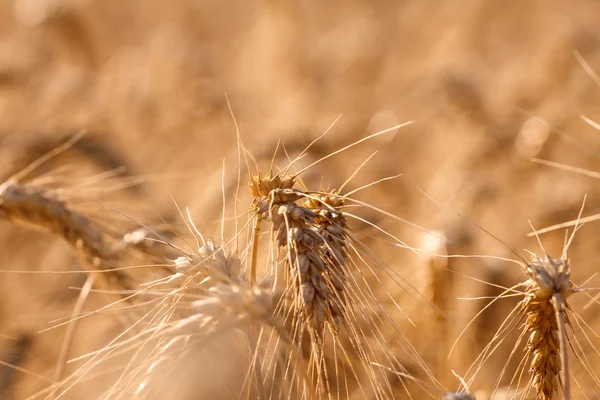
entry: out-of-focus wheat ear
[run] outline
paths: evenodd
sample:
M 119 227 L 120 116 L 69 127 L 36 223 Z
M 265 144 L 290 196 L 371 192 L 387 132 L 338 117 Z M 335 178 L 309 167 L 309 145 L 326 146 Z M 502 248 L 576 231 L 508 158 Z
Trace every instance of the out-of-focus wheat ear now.
M 452 292 L 447 267 L 448 269 L 448 254 L 447 241 L 444 233 L 440 231 L 433 231 L 423 233 L 422 247 L 424 254 L 424 263 L 426 279 L 424 293 L 426 297 L 437 310 L 434 323 L 434 332 L 448 332 L 448 327 L 449 297 Z M 442 382 L 446 382 L 448 375 L 448 358 L 449 344 L 447 340 L 448 334 L 435 336 L 438 359 L 437 360 L 437 372 L 436 377 Z
M 0 216 L 10 221 L 19 222 L 32 226 L 48 230 L 67 241 L 86 261 L 86 265 L 94 270 L 105 269 L 109 271 L 111 258 L 110 252 L 104 241 L 103 234 L 95 228 L 91 221 L 83 215 L 71 209 L 66 203 L 40 188 L 34 186 L 19 184 L 13 181 L 8 181 L 0 185 Z M 117 270 L 111 270 L 106 273 L 119 285 L 124 288 L 130 288 L 125 274 Z
M 6 349 L 0 354 L 0 398 L 5 399 L 9 399 L 13 398 L 12 392 L 14 389 L 15 383 L 17 380 L 17 372 L 22 371 L 20 365 L 26 360 L 33 343 L 32 338 L 29 334 L 22 334 L 16 338 L 10 338 L 15 341 L 7 346 L 2 346 Z
M 10 180 L 0 186 L 0 216 L 10 221 L 18 222 L 39 229 L 45 229 L 67 241 L 76 252 L 82 266 L 91 269 L 88 277 L 72 313 L 72 319 L 68 325 L 58 358 L 54 375 L 55 382 L 61 381 L 77 325 L 78 316 L 83 309 L 88 294 L 98 277 L 103 277 L 105 289 L 110 289 L 114 283 L 122 289 L 129 289 L 129 282 L 125 274 L 112 268 L 116 259 L 105 242 L 103 233 L 98 230 L 91 221 L 82 214 L 71 209 L 67 203 L 48 192 L 33 185 L 20 184 Z

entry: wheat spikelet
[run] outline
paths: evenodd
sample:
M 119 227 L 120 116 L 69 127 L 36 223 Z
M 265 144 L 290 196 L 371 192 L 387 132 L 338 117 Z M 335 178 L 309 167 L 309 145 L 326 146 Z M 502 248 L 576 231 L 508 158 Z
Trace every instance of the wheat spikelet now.
M 316 213 L 315 226 L 319 235 L 323 239 L 324 249 L 322 249 L 325 259 L 325 263 L 327 270 L 327 276 L 337 291 L 341 293 L 344 289 L 346 276 L 345 268 L 348 255 L 347 243 L 348 241 L 346 216 L 340 211 L 345 203 L 345 198 L 339 195 L 335 189 L 330 193 L 318 193 L 310 197 L 305 200 L 305 206 Z

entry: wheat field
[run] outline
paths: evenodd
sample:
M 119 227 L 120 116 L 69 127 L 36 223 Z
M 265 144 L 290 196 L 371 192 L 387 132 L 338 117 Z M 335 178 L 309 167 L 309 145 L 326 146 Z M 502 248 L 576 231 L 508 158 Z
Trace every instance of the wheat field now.
M 0 284 L 0 399 L 544 399 L 600 399 L 600 303 L 597 250 L 600 245 L 600 151 L 600 5 L 592 1 L 375 1 L 55 0 L 0 0 Z

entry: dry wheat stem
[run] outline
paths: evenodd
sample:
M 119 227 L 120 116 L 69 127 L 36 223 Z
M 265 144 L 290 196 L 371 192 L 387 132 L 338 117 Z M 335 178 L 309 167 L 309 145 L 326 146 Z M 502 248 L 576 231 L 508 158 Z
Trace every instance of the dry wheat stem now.
M 250 279 L 250 285 L 253 286 L 256 284 L 256 274 L 258 255 L 258 244 L 262 220 L 262 216 L 260 214 L 256 215 L 254 223 L 252 240 L 251 247 L 251 256 Z
M 423 239 L 423 249 L 425 253 L 425 265 L 427 278 L 425 284 L 425 294 L 430 302 L 438 311 L 433 322 L 433 329 L 438 332 L 448 332 L 449 326 L 448 320 L 449 302 L 449 295 L 452 289 L 448 277 L 448 259 L 437 255 L 448 255 L 447 242 L 446 238 L 443 232 L 433 232 L 431 233 L 425 233 Z M 444 336 L 435 340 L 439 341 L 437 350 L 438 354 L 437 360 L 437 378 L 445 383 L 447 379 L 448 363 L 448 340 Z
M 81 313 L 84 307 L 87 298 L 93 286 L 96 276 L 95 274 L 89 274 L 82 288 L 72 312 L 71 322 L 68 325 L 58 358 L 57 365 L 54 376 L 54 382 L 58 382 L 62 380 L 65 366 L 72 341 L 76 328 L 78 320 L 74 318 Z
M 563 397 L 565 400 L 569 400 L 570 390 L 570 383 L 568 365 L 569 367 L 566 328 L 566 302 L 562 293 L 555 292 L 552 297 L 552 302 L 555 312 L 557 323 L 561 357 L 563 367 L 562 370 L 562 375 Z

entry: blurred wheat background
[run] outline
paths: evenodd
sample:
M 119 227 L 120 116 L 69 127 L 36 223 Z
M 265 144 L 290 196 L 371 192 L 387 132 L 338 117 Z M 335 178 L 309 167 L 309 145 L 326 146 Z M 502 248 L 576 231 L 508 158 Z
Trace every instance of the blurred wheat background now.
M 0 0 L 0 172 L 7 177 L 76 132 L 88 132 L 81 143 L 51 162 L 47 169 L 70 166 L 69 175 L 86 176 L 121 167 L 128 177 L 141 177 L 141 183 L 110 194 L 110 206 L 103 190 L 80 189 L 75 200 L 107 225 L 131 230 L 137 224 L 111 208 L 145 222 L 162 220 L 184 227 L 173 201 L 194 211 L 204 231 L 219 236 L 223 181 L 229 196 L 236 187 L 238 160 L 236 130 L 227 102 L 228 97 L 246 147 L 266 169 L 280 140 L 293 157 L 342 115 L 327 135 L 310 149 L 301 167 L 367 135 L 413 119 L 415 123 L 392 134 L 378 137 L 315 166 L 303 178 L 314 186 L 337 187 L 374 151 L 378 153 L 349 184 L 350 190 L 388 176 L 403 175 L 360 192 L 358 198 L 448 238 L 442 246 L 449 254 L 514 257 L 506 246 L 454 212 L 467 216 L 514 248 L 540 252 L 528 221 L 537 229 L 575 219 L 587 193 L 584 217 L 600 212 L 600 182 L 595 178 L 532 162 L 532 157 L 591 170 L 600 170 L 600 132 L 580 117 L 600 122 L 600 71 L 600 4 L 594 1 L 421 1 L 361 0 L 319 2 L 180 0 Z M 518 299 L 506 299 L 485 310 L 468 329 L 448 359 L 449 348 L 469 322 L 501 289 L 477 281 L 509 287 L 524 279 L 518 267 L 488 258 L 441 259 L 444 318 L 433 307 L 413 302 L 405 290 L 386 282 L 405 312 L 392 315 L 438 378 L 450 390 L 460 384 L 450 371 L 463 374 L 492 337 Z M 0 361 L 0 399 L 22 399 L 49 385 L 66 327 L 41 332 L 51 321 L 69 316 L 76 299 L 86 276 L 75 275 L 3 273 L 0 277 Z M 54 271 L 79 269 L 76 259 L 59 239 L 2 221 L 0 225 L 0 269 L 7 271 Z M 411 252 L 368 238 L 371 226 L 354 221 L 353 229 L 366 232 L 365 240 L 382 261 L 427 297 L 429 262 Z M 597 286 L 600 223 L 591 222 L 578 232 L 570 253 L 574 282 Z M 119 329 L 112 317 L 83 318 L 70 354 L 83 354 L 105 344 Z M 432 236 L 365 208 L 360 216 L 413 246 L 422 247 Z M 503 368 L 512 345 L 509 339 L 479 373 L 471 389 L 485 398 Z M 597 305 L 585 308 L 594 293 L 574 298 L 571 304 L 592 328 L 600 328 Z M 548 253 L 560 256 L 565 232 L 560 230 L 540 236 Z M 96 381 L 76 386 L 64 398 L 93 399 Z M 573 388 L 573 399 L 598 398 L 598 391 Z M 584 352 L 594 353 L 599 338 L 590 333 L 590 342 L 582 341 Z M 507 385 L 521 359 L 512 360 L 502 384 Z M 86 308 L 100 307 L 103 299 L 91 296 Z M 276 161 L 286 164 L 285 154 L 279 150 Z M 572 372 L 585 382 L 584 372 Z M 483 297 L 475 301 L 459 300 L 468 297 Z M 590 364 L 600 370 L 598 358 Z

